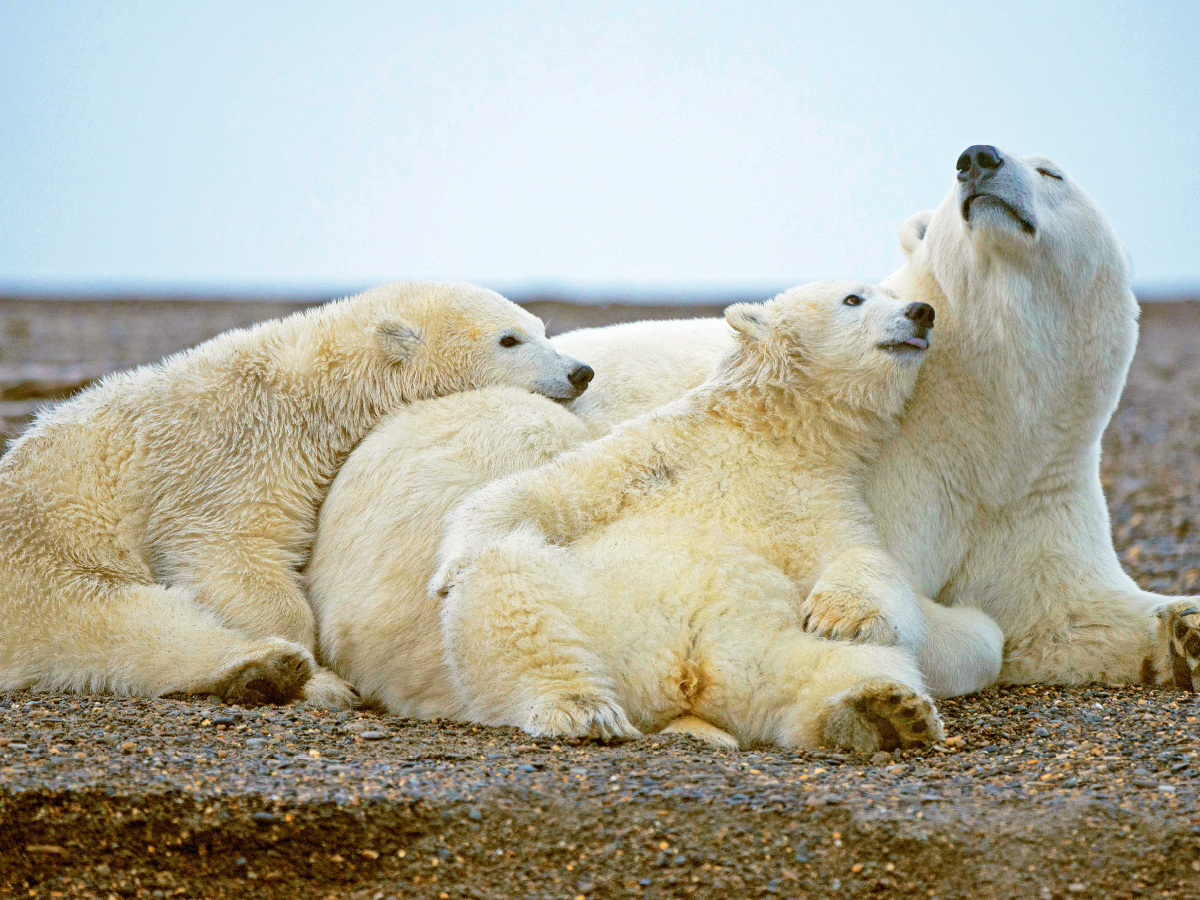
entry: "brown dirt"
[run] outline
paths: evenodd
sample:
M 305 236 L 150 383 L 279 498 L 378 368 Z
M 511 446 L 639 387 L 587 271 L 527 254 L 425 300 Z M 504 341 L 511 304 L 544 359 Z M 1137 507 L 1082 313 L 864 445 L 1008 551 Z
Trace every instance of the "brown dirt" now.
M 0 694 L 0 896 L 43 897 L 626 897 L 1200 897 L 1200 703 L 1193 694 L 1096 686 L 1088 689 L 1008 688 L 940 704 L 950 740 L 935 749 L 862 757 L 819 751 L 715 752 L 680 736 L 655 736 L 631 745 L 532 742 L 514 730 L 419 722 L 364 713 L 324 714 L 301 707 L 238 709 L 212 702 Z M 1121 556 L 1143 586 L 1171 593 L 1200 590 L 1200 304 L 1150 304 L 1144 312 L 1142 342 L 1123 401 L 1105 440 L 1104 478 Z M 83 357 L 104 357 L 103 315 Z M 5 345 L 0 348 L 0 366 L 25 364 Z M 152 319 L 171 329 L 188 311 Z M 7 335 L 6 305 L 0 301 L 0 328 Z

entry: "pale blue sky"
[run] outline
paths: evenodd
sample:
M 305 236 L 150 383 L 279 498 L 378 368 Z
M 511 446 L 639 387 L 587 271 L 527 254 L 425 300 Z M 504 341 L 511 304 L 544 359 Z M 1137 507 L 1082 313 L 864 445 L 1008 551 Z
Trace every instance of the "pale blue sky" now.
M 556 283 L 578 288 L 764 289 L 822 276 L 883 276 L 898 263 L 895 229 L 911 212 L 935 205 L 952 184 L 955 158 L 968 143 L 985 142 L 1054 158 L 1102 203 L 1130 251 L 1137 285 L 1153 289 L 1200 286 L 1200 3 L 914 3 L 249 4 L 0 2 L 0 286 L 322 291 L 395 278 L 463 278 L 512 289 Z

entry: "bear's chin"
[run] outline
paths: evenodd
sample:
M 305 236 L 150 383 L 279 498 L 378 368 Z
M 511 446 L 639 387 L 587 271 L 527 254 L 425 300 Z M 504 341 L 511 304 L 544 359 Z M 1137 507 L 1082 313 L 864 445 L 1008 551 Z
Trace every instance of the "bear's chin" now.
M 962 218 L 971 230 L 978 233 L 999 232 L 1035 237 L 1037 233 L 1037 228 L 1032 216 L 1002 198 L 989 194 L 977 194 L 964 200 L 962 208 Z
M 916 338 L 912 338 L 907 340 L 881 343 L 878 347 L 885 355 L 905 365 L 913 365 L 918 364 L 923 360 L 924 354 L 928 346 L 928 341 Z

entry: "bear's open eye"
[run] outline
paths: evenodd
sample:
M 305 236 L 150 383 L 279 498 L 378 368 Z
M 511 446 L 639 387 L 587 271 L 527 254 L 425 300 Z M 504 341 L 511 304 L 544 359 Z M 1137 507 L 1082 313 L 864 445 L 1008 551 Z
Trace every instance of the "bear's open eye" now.
M 499 342 L 500 346 L 507 348 L 515 347 L 521 343 L 520 339 L 513 335 L 509 334 L 500 338 Z
M 1036 171 L 1042 175 L 1057 180 L 1063 180 L 1061 175 L 1044 168 L 1037 168 Z
M 865 302 L 862 297 L 856 294 L 852 294 L 845 297 L 842 301 L 844 305 L 851 306 L 857 306 L 861 305 Z

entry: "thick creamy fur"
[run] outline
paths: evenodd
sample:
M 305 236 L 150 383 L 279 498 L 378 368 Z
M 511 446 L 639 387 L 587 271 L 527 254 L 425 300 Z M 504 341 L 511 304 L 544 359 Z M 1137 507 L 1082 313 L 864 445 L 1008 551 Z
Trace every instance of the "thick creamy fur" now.
M 937 211 L 915 215 L 899 231 L 907 262 L 885 282 L 910 299 L 927 301 L 937 309 L 936 333 L 907 411 L 870 477 L 868 499 L 883 541 L 910 575 L 926 627 L 917 651 L 930 694 L 947 697 L 982 688 L 995 681 L 1074 683 L 1099 680 L 1200 686 L 1195 669 L 1200 650 L 1196 597 L 1177 600 L 1140 591 L 1121 569 L 1113 549 L 1099 478 L 1100 437 L 1118 399 L 1137 338 L 1136 310 L 1122 248 L 1096 204 L 1052 162 L 1003 154 L 1008 172 L 999 187 L 1038 220 L 1032 236 L 999 207 L 976 202 L 965 222 L 957 186 Z M 598 377 L 571 407 L 596 434 L 673 400 L 701 383 L 723 353 L 734 347 L 734 332 L 722 318 L 638 323 L 575 331 L 553 339 L 556 346 L 593 364 Z M 411 532 L 428 529 L 419 564 L 393 587 L 383 582 L 361 595 L 333 579 L 326 588 L 343 621 L 372 631 L 370 618 L 354 613 L 380 598 L 401 597 L 422 615 L 410 621 L 393 618 L 373 640 L 381 647 L 402 639 L 428 648 L 440 642 L 435 603 L 416 591 L 442 527 L 441 514 L 394 497 L 383 502 L 397 522 L 412 517 Z M 491 406 L 462 411 L 493 432 L 496 454 L 514 454 L 526 438 L 506 436 L 506 419 Z M 409 449 L 398 439 L 361 462 L 364 468 L 399 466 Z M 402 663 L 390 670 L 392 696 L 403 696 L 426 676 Z M 383 652 L 376 658 L 358 657 L 345 674 L 366 680 L 383 663 Z M 346 496 L 346 519 L 375 502 L 369 490 Z M 354 537 L 367 559 L 383 551 L 365 530 Z M 454 500 L 466 494 L 471 486 L 455 481 Z M 809 620 L 819 634 L 835 619 Z M 423 488 L 432 495 L 443 489 L 433 477 Z
M 915 335 L 903 301 L 880 289 L 855 283 L 823 282 L 790 291 L 763 306 L 735 305 L 725 315 L 741 337 L 700 388 L 539 468 L 494 482 L 451 512 L 431 591 L 447 594 L 442 617 L 447 663 L 466 719 L 518 726 L 536 735 L 629 738 L 690 715 L 717 726 L 744 744 L 771 742 L 797 747 L 837 742 L 865 749 L 935 739 L 939 726 L 912 656 L 900 649 L 816 638 L 799 627 L 811 604 L 835 606 L 864 630 L 872 627 L 875 606 L 916 605 L 902 571 L 880 547 L 859 489 L 880 441 L 889 434 L 915 381 L 921 351 L 879 346 Z M 874 721 L 887 696 L 897 708 Z M 842 302 L 853 293 L 865 299 L 861 306 Z M 913 719 L 899 716 L 906 703 Z
M 46 413 L 0 458 L 0 688 L 70 689 L 146 695 L 205 690 L 241 700 L 284 700 L 296 695 L 312 673 L 316 626 L 297 574 L 310 552 L 318 502 L 345 456 L 385 413 L 406 402 L 494 384 L 511 384 L 565 398 L 577 395 L 567 379 L 577 362 L 549 345 L 540 321 L 493 292 L 462 284 L 393 284 L 304 313 L 225 334 L 158 364 L 114 376 Z M 498 345 L 504 335 L 520 339 L 516 348 Z M 321 688 L 338 693 L 336 679 L 326 678 Z
M 900 230 L 907 262 L 883 283 L 908 299 L 929 302 L 937 311 L 937 334 L 898 434 L 887 443 L 866 494 L 885 544 L 909 573 L 929 626 L 920 661 L 933 692 L 946 696 L 983 687 L 990 672 L 1002 682 L 1150 682 L 1199 688 L 1200 628 L 1200 598 L 1175 599 L 1144 592 L 1124 573 L 1115 554 L 1099 478 L 1100 438 L 1118 400 L 1137 340 L 1137 307 L 1122 246 L 1096 203 L 1049 159 L 1003 153 L 1002 179 L 992 188 L 1003 202 L 975 202 L 964 219 L 962 186 L 955 188 L 936 211 L 915 215 Z M 586 421 L 607 425 L 669 401 L 696 383 L 695 369 L 714 359 L 733 339 L 727 324 L 715 319 L 619 326 L 574 332 L 556 339 L 561 347 L 588 360 L 599 374 L 579 412 Z M 976 608 L 1002 628 L 1005 647 L 1002 670 L 995 628 Z M 1034 229 L 1031 234 L 1005 205 L 1018 207 Z
M 443 658 L 440 621 L 441 600 L 427 591 L 447 514 L 482 484 L 542 464 L 588 439 L 590 432 L 573 413 L 546 398 L 511 388 L 490 388 L 407 405 L 384 419 L 346 460 L 322 505 L 312 559 L 306 571 L 308 595 L 316 615 L 321 659 L 352 683 L 364 700 L 399 715 L 423 718 L 463 718 L 466 712 L 456 697 Z

